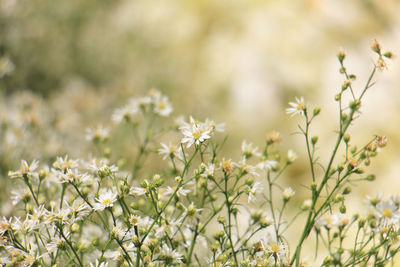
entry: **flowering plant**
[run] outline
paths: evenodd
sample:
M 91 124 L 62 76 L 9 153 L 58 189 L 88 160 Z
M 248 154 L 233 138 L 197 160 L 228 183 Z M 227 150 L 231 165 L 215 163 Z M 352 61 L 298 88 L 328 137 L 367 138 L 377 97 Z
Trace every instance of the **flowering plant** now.
M 318 135 L 311 135 L 311 126 L 322 110 L 318 107 L 311 109 L 301 96 L 285 110 L 293 116 L 300 115 L 304 121 L 299 127 L 304 139 L 310 171 L 307 197 L 300 206 L 293 202 L 295 191 L 290 187 L 281 187 L 279 178 L 298 157 L 292 149 L 283 154 L 277 147 L 281 141 L 279 132 L 268 133 L 263 149 L 243 140 L 241 157 L 236 161 L 228 157 L 221 157 L 221 149 L 225 141 L 219 141 L 218 132 L 224 131 L 224 125 L 209 119 L 202 121 L 190 117 L 188 121 L 180 117 L 170 126 L 165 127 L 161 121 L 170 115 L 173 109 L 167 97 L 154 90 L 144 97 L 131 99 L 127 105 L 116 110 L 111 117 L 117 128 L 121 123 L 130 126 L 137 144 L 136 154 L 132 162 L 132 168 L 127 169 L 124 160 L 113 161 L 115 151 L 110 151 L 106 145 L 112 137 L 111 130 L 100 125 L 87 131 L 87 137 L 98 149 L 100 155 L 86 159 L 72 159 L 67 156 L 57 158 L 51 165 L 41 164 L 36 160 L 29 163 L 23 159 L 19 170 L 9 172 L 9 177 L 24 185 L 11 193 L 16 216 L 2 219 L 0 225 L 1 265 L 6 266 L 224 266 L 305 266 L 310 265 L 333 266 L 383 266 L 393 261 L 399 249 L 400 198 L 393 196 L 385 200 L 381 196 L 367 198 L 368 214 L 348 214 L 345 201 L 355 183 L 375 180 L 374 174 L 366 175 L 364 169 L 388 142 L 384 136 L 376 136 L 369 142 L 358 148 L 351 142 L 348 130 L 358 115 L 366 92 L 373 84 L 372 80 L 378 70 L 386 68 L 385 59 L 392 57 L 390 52 L 384 53 L 378 43 L 374 42 L 371 49 L 379 56 L 363 89 L 358 96 L 351 82 L 357 77 L 348 72 L 344 65 L 345 53 L 339 52 L 340 71 L 346 79 L 335 98 L 339 107 L 337 138 L 327 163 L 322 163 L 317 154 Z M 316 240 L 314 260 L 308 260 L 302 253 L 305 242 L 312 237 Z M 157 172 L 147 165 L 148 159 L 156 154 L 170 165 L 167 169 L 157 162 Z M 295 226 L 301 228 L 299 236 L 289 236 L 288 231 Z M 160 142 L 167 134 L 175 133 L 168 143 Z M 338 159 L 339 149 L 343 145 L 345 150 L 344 159 Z M 352 100 L 346 105 L 345 98 L 349 96 Z M 289 206 L 297 211 L 291 215 Z

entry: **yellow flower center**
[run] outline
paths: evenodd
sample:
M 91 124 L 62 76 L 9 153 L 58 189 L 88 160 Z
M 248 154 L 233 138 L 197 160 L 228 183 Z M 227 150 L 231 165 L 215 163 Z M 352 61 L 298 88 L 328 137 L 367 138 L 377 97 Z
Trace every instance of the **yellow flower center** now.
M 274 253 L 279 253 L 280 251 L 280 247 L 278 245 L 275 245 L 271 246 L 271 251 Z
M 111 203 L 111 199 L 106 199 L 104 200 L 103 200 L 102 204 L 106 206 L 109 206 Z
M 382 214 L 383 216 L 387 218 L 391 218 L 392 216 L 393 215 L 391 210 L 389 209 L 385 209 Z
M 166 106 L 163 102 L 159 102 L 161 103 L 157 103 L 159 104 L 157 105 L 160 110 L 167 108 L 166 107 Z
M 200 137 L 200 133 L 198 132 L 192 132 L 192 135 L 195 140 L 198 140 Z

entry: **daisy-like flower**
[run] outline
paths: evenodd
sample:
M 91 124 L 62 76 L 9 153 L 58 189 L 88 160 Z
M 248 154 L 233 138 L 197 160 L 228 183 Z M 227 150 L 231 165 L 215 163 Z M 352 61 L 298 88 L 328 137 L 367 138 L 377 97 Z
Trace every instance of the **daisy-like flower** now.
M 100 124 L 95 128 L 88 128 L 86 131 L 86 140 L 96 143 L 102 142 L 106 142 L 108 140 L 109 136 L 109 129 L 104 127 Z
M 225 123 L 217 123 L 213 120 L 211 120 L 207 118 L 205 122 L 204 123 L 205 128 L 208 128 L 214 130 L 212 131 L 220 132 L 224 132 L 225 130 Z
M 287 158 L 287 162 L 289 163 L 293 163 L 297 158 L 297 154 L 292 150 L 288 150 Z
M 133 121 L 134 114 L 135 115 L 138 111 L 138 103 L 135 99 L 131 99 L 129 104 L 115 110 L 112 116 L 112 121 L 117 124 L 122 122 L 124 121 L 129 122 Z
M 93 172 L 100 177 L 110 176 L 118 171 L 118 167 L 114 165 L 110 165 L 108 160 L 104 159 L 99 160 L 97 159 L 93 159 L 90 163 L 86 163 L 88 169 Z
M 53 164 L 53 168 L 59 171 L 66 173 L 68 169 L 72 169 L 78 167 L 78 163 L 77 160 L 68 159 L 68 155 L 67 154 L 64 158 L 60 157 L 57 157 L 57 159 Z
M 242 174 L 249 174 L 254 176 L 258 176 L 259 175 L 256 170 L 257 169 L 255 166 L 248 164 L 247 163 L 246 157 L 243 157 L 241 161 L 237 163 L 232 163 L 235 167 L 239 169 Z
M 284 189 L 283 193 L 283 197 L 284 201 L 288 201 L 295 195 L 295 191 L 290 187 L 288 187 Z
M 278 165 L 278 161 L 274 160 L 264 160 L 257 164 L 257 167 L 260 169 L 264 169 L 262 170 L 269 171 L 275 169 Z
M 244 140 L 241 145 L 242 153 L 246 158 L 249 158 L 253 156 L 260 157 L 262 153 L 258 152 L 258 147 L 253 146 L 253 144 L 251 143 L 247 143 L 246 140 Z
M 27 161 L 23 160 L 21 162 L 20 169 L 17 171 L 9 171 L 8 176 L 13 179 L 16 178 L 23 178 L 34 177 L 38 177 L 38 173 L 34 171 L 38 168 L 39 164 L 40 163 L 36 160 L 32 161 L 33 162 L 29 165 Z
M 155 113 L 165 117 L 170 115 L 173 110 L 172 106 L 167 97 L 166 96 L 162 96 L 162 97 L 155 99 L 154 104 L 154 111 Z
M 176 196 L 178 197 L 185 196 L 189 193 L 190 193 L 191 190 L 187 189 L 184 189 L 183 186 L 179 188 L 176 192 Z M 170 187 L 169 185 L 163 194 L 164 196 L 168 196 L 172 194 L 175 190 L 175 189 Z
M 180 129 L 182 132 L 184 136 L 181 141 L 183 144 L 186 143 L 188 148 L 194 144 L 198 145 L 206 140 L 211 138 L 212 130 L 211 128 L 204 127 L 200 122 L 196 122 L 193 118 L 194 117 L 190 117 L 190 123 L 180 127 Z
M 280 262 L 280 263 L 285 260 L 288 250 L 286 246 L 282 243 L 277 244 L 273 243 L 272 244 L 268 244 L 266 250 L 267 252 L 271 253 L 271 257 L 273 257 L 274 258 L 276 262 Z
M 177 156 L 178 156 L 178 152 L 179 148 L 177 146 L 173 145 L 170 143 L 167 145 L 163 143 L 160 143 L 161 147 L 161 148 L 158 149 L 158 154 L 162 155 L 163 156 L 163 160 L 167 159 L 169 157 L 173 158 Z
M 113 192 L 113 191 L 109 189 L 107 190 L 100 190 L 104 192 L 100 192 L 99 197 L 95 199 L 98 202 L 94 203 L 94 204 L 93 208 L 96 210 L 104 210 L 105 208 L 112 207 L 114 202 L 117 200 L 117 193 Z
M 208 178 L 208 177 L 212 177 L 214 176 L 215 168 L 215 164 L 211 163 L 209 165 L 205 165 L 204 171 L 201 175 L 201 177 Z
M 300 114 L 304 116 L 305 115 L 306 107 L 305 102 L 304 104 L 304 99 L 303 97 L 297 98 L 296 96 L 296 102 L 289 102 L 290 107 L 286 109 L 286 113 L 289 114 L 291 114 L 291 116 L 296 116 L 294 115 Z
M 97 258 L 96 261 L 93 263 L 89 263 L 89 266 L 92 267 L 108 267 L 108 264 L 110 263 L 106 262 L 99 262 L 99 261 Z
M 263 187 L 261 183 L 259 182 L 254 182 L 252 186 L 250 187 L 248 186 L 249 191 L 248 194 L 248 202 L 256 202 L 257 200 L 257 195 L 263 191 Z
M 147 189 L 141 186 L 132 186 L 129 193 L 132 195 L 137 196 L 142 196 L 146 194 L 147 193 Z M 149 183 L 145 178 L 144 182 L 148 187 Z
M 398 208 L 393 201 L 380 201 L 376 206 L 375 213 L 378 217 L 383 219 L 384 221 L 396 224 L 400 221 L 400 213 Z
M 179 252 L 175 250 L 172 249 L 165 244 L 161 247 L 159 258 L 163 260 L 166 264 L 167 265 L 177 264 L 182 263 L 183 255 Z

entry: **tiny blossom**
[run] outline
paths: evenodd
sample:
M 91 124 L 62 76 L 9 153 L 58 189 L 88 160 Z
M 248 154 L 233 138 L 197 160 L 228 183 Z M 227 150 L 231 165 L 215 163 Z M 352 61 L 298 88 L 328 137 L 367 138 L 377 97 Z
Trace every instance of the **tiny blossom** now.
M 224 132 L 225 130 L 225 123 L 218 123 L 218 124 L 213 120 L 211 120 L 207 118 L 205 122 L 204 121 L 205 128 L 209 128 L 213 130 L 213 131 L 220 132 Z
M 284 200 L 288 201 L 290 199 L 295 195 L 295 191 L 290 187 L 286 187 L 288 188 L 285 188 L 283 192 L 283 196 Z
M 192 116 L 191 118 L 190 116 L 190 123 L 180 127 L 181 132 L 184 136 L 181 141 L 183 144 L 187 143 L 187 147 L 189 147 L 193 145 L 194 144 L 198 145 L 206 140 L 211 138 L 212 130 L 212 128 L 208 127 L 206 127 L 203 123 L 195 121 Z
M 184 186 L 180 187 L 179 188 L 176 192 L 176 196 L 181 197 L 181 196 L 185 196 L 189 193 L 190 193 L 191 190 L 187 189 L 185 189 L 182 187 Z M 164 191 L 163 195 L 168 196 L 174 193 L 175 189 L 170 187 L 169 185 L 165 191 Z
M 60 157 L 57 157 L 57 159 L 53 164 L 53 168 L 60 171 L 64 172 L 64 173 L 69 169 L 77 168 L 78 167 L 78 163 L 77 160 L 68 159 L 68 155 L 67 154 L 64 158 Z
M 279 263 L 280 262 L 283 261 L 286 257 L 288 250 L 286 246 L 282 243 L 276 244 L 272 243 L 274 244 L 268 244 L 266 248 L 266 251 L 272 254 L 271 257 L 277 259 Z
M 88 169 L 101 177 L 103 177 L 112 175 L 118 171 L 118 167 L 114 165 L 110 165 L 108 160 L 106 159 L 97 160 L 99 159 L 93 159 L 91 162 L 87 163 L 86 164 Z
M 261 183 L 259 182 L 254 182 L 252 186 L 250 188 L 248 185 L 249 190 L 248 197 L 248 202 L 256 202 L 257 200 L 257 195 L 263 191 L 263 187 Z
M 253 156 L 260 157 L 261 155 L 262 154 L 258 152 L 258 147 L 253 146 L 253 144 L 245 142 L 247 141 L 245 139 L 242 143 L 241 150 L 242 148 L 242 153 L 245 157 L 249 158 Z
M 233 163 L 233 165 L 239 169 L 243 174 L 249 174 L 254 176 L 258 176 L 257 169 L 256 167 L 249 164 L 247 164 L 247 162 L 246 157 L 243 157 L 241 161 L 237 163 Z
M 288 150 L 287 159 L 289 163 L 290 163 L 294 162 L 297 158 L 297 154 L 292 150 Z
M 34 177 L 38 177 L 38 173 L 37 172 L 33 172 L 38 168 L 39 164 L 40 163 L 36 160 L 32 161 L 33 162 L 29 165 L 27 161 L 23 160 L 21 162 L 20 169 L 17 171 L 10 171 L 7 175 L 11 178 L 15 178 Z
M 136 100 L 132 99 L 131 99 L 130 103 L 127 105 L 123 107 L 119 108 L 115 110 L 112 116 L 112 121 L 117 124 L 122 122 L 125 121 L 129 121 L 127 122 L 133 121 L 134 114 L 135 115 L 138 111 L 138 104 Z
M 260 169 L 266 170 L 267 171 L 272 170 L 276 168 L 277 168 L 278 164 L 278 161 L 274 160 L 264 160 L 257 164 L 257 167 Z
M 304 102 L 304 98 L 303 97 L 297 98 L 296 96 L 296 102 L 289 102 L 290 107 L 286 109 L 286 113 L 289 114 L 291 114 L 291 116 L 296 116 L 294 115 L 300 114 L 304 116 L 305 114 L 306 106 Z
M 398 206 L 395 205 L 395 203 L 389 200 L 390 201 L 382 201 L 380 202 L 376 205 L 375 214 L 380 218 L 391 223 L 396 224 L 400 221 L 400 212 Z
M 88 128 L 86 131 L 86 140 L 91 141 L 96 143 L 99 142 L 105 142 L 109 137 L 109 129 L 104 127 L 100 124 L 95 128 Z
M 182 263 L 183 257 L 183 255 L 177 251 L 172 249 L 165 244 L 161 247 L 160 254 L 160 258 L 168 265 L 173 264 L 177 264 Z
M 101 191 L 98 198 L 96 198 L 96 201 L 98 202 L 95 203 L 93 208 L 96 210 L 104 210 L 105 208 L 112 207 L 114 202 L 117 200 L 117 193 L 113 192 L 114 191 L 107 189 L 109 190 L 101 190 L 102 192 Z
M 132 195 L 137 196 L 142 196 L 146 194 L 147 193 L 147 189 L 140 186 L 136 187 L 137 186 L 132 186 L 129 193 Z
M 93 263 L 89 263 L 89 266 L 92 267 L 108 267 L 108 264 L 110 263 L 106 262 L 99 262 L 99 261 L 97 258 L 96 261 Z
M 211 163 L 207 165 L 205 165 L 204 172 L 200 175 L 205 178 L 212 177 L 214 176 L 215 168 L 215 164 Z
M 161 143 L 161 148 L 158 149 L 158 154 L 163 155 L 163 160 L 168 159 L 166 158 L 171 157 L 173 158 L 177 156 L 179 157 L 178 150 L 179 150 L 178 146 L 173 145 L 170 143 L 167 145 L 163 143 Z
M 163 97 L 157 98 L 154 102 L 154 111 L 155 113 L 165 117 L 170 115 L 170 114 L 173 110 L 172 106 L 167 97 L 165 96 L 161 96 Z

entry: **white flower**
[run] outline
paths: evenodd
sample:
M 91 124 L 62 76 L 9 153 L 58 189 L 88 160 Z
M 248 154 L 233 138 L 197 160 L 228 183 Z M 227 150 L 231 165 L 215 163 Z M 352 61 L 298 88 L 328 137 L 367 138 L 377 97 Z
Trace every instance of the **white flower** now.
M 258 194 L 263 191 L 263 187 L 261 183 L 259 182 L 254 182 L 252 186 L 253 187 L 248 187 L 249 189 L 248 198 L 248 202 L 256 202 L 257 200 L 257 194 Z
M 282 243 L 278 244 L 271 244 L 267 245 L 266 251 L 267 251 L 272 254 L 271 257 L 275 258 L 279 261 L 277 262 L 282 262 L 286 257 L 288 250 L 286 246 Z
M 170 248 L 165 244 L 164 244 L 161 249 L 160 251 L 160 255 L 159 257 L 168 265 L 177 264 L 182 263 L 183 255 L 175 250 L 174 250 Z
M 163 155 L 163 160 L 168 159 L 166 158 L 170 157 L 174 158 L 176 156 L 178 156 L 178 150 L 179 148 L 177 146 L 173 145 L 170 143 L 167 145 L 163 143 L 161 143 L 161 148 L 158 149 L 158 154 Z
M 90 170 L 99 176 L 99 177 L 103 177 L 112 175 L 117 172 L 118 172 L 118 167 L 114 165 L 109 165 L 109 161 L 105 159 L 97 160 L 98 159 L 93 159 L 91 162 L 86 164 L 88 169 Z
M 204 124 L 197 122 L 191 117 L 190 120 L 190 124 L 185 125 L 180 127 L 180 129 L 182 132 L 184 136 L 181 141 L 183 143 L 187 143 L 187 147 L 189 147 L 193 145 L 194 144 L 198 145 L 206 140 L 211 138 L 212 131 L 211 128 L 204 127 Z
M 94 142 L 94 143 L 103 142 L 107 141 L 109 137 L 109 129 L 104 127 L 100 124 L 95 128 L 88 128 L 86 131 L 86 140 Z
M 170 115 L 170 114 L 173 110 L 172 106 L 167 97 L 166 96 L 162 96 L 162 97 L 155 99 L 154 104 L 154 111 L 155 113 L 165 117 Z
M 53 168 L 54 168 L 65 173 L 68 169 L 70 169 L 78 167 L 78 163 L 77 160 L 68 159 L 68 155 L 67 154 L 64 158 L 60 157 L 57 157 L 57 159 L 53 164 Z
M 258 147 L 253 146 L 253 144 L 251 143 L 247 143 L 245 139 L 242 143 L 241 150 L 242 148 L 242 154 L 247 158 L 251 158 L 249 157 L 255 156 L 260 157 L 261 155 L 260 151 L 259 153 L 258 151 Z
M 105 208 L 112 207 L 114 202 L 117 200 L 117 193 L 116 193 L 111 190 L 100 190 L 104 192 L 100 192 L 99 197 L 94 200 L 98 201 L 95 203 L 93 208 L 96 210 L 104 210 Z
M 97 258 L 94 264 L 93 263 L 89 263 L 89 266 L 92 267 L 108 267 L 108 264 L 110 263 L 106 262 L 101 262 L 101 264 L 98 260 Z
M 191 190 L 185 189 L 183 187 L 183 186 L 179 188 L 176 192 L 176 196 L 178 197 L 185 196 L 189 193 L 190 193 Z M 175 190 L 176 189 L 169 187 L 171 186 L 168 186 L 164 193 L 162 194 L 166 196 L 173 194 L 173 193 Z
M 205 165 L 205 167 L 204 172 L 200 175 L 205 178 L 212 177 L 214 176 L 215 169 L 215 165 L 212 163 L 208 164 L 210 165 Z
M 243 174 L 248 174 L 252 175 L 257 176 L 259 175 L 256 170 L 257 169 L 256 167 L 249 164 L 247 164 L 247 162 L 246 157 L 243 157 L 241 161 L 237 163 L 232 163 L 233 165 L 239 169 L 242 173 Z
M 398 208 L 393 201 L 380 201 L 376 206 L 375 214 L 380 218 L 381 218 L 386 221 L 391 223 L 396 224 L 400 221 L 400 213 Z
M 129 104 L 123 107 L 119 108 L 115 110 L 112 116 L 112 119 L 114 123 L 122 123 L 120 122 L 125 121 L 129 122 L 133 121 L 133 117 L 138 111 L 138 103 L 136 100 L 132 99 L 131 99 Z
M 37 172 L 33 172 L 38 168 L 39 165 L 39 163 L 37 160 L 31 161 L 33 162 L 29 165 L 27 161 L 23 160 L 21 162 L 20 169 L 17 171 L 9 171 L 8 176 L 13 179 L 14 178 L 19 178 L 38 177 L 38 173 Z
M 297 158 L 297 154 L 292 150 L 288 150 L 287 159 L 288 163 L 290 163 L 294 162 Z
M 260 170 L 261 169 L 268 171 L 276 168 L 278 164 L 278 161 L 274 160 L 265 160 L 257 164 L 257 166 Z
M 137 186 L 132 186 L 130 189 L 130 194 L 136 196 L 141 196 L 146 194 L 147 193 L 147 189 L 140 186 L 136 187 Z M 144 180 L 144 182 L 148 187 L 149 183 L 147 180 Z
M 295 194 L 295 191 L 290 187 L 288 187 L 284 189 L 283 194 L 283 199 L 286 201 L 290 200 L 292 196 L 296 195 Z
M 296 102 L 289 102 L 290 107 L 286 109 L 286 113 L 288 114 L 292 114 L 290 115 L 293 116 L 297 114 L 305 115 L 306 106 L 304 102 L 304 98 L 302 96 L 300 99 L 296 97 Z

